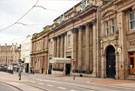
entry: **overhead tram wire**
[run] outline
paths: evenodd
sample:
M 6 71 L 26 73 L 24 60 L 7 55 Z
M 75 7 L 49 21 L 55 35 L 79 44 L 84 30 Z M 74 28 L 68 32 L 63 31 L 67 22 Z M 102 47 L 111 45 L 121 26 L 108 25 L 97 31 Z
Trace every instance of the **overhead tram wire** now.
M 0 33 L 1 32 L 15 25 L 16 23 L 17 25 L 17 21 L 18 22 L 28 14 L 35 6 L 35 4 L 36 6 L 39 1 L 40 0 L 38 0 L 36 2 L 25 14 L 14 23 L 2 29 L 0 29 Z
M 44 10 L 48 10 L 58 12 L 63 13 L 63 11 L 61 11 L 50 9 L 46 8 L 43 6 L 39 5 L 35 5 L 34 7 L 38 7 L 44 9 Z
M 26 13 L 14 23 L 2 29 L 0 29 L 0 32 L 1 32 L 17 24 L 21 24 L 25 26 L 27 26 L 28 24 L 24 24 L 19 22 L 22 18 L 24 18 L 33 8 L 38 7 L 44 9 L 44 10 L 50 10 L 50 11 L 60 12 L 60 13 L 63 13 L 63 11 L 53 10 L 53 9 L 49 9 L 39 5 L 36 4 L 39 2 L 39 0 L 36 1 L 36 3 Z M 68 0 L 71 1 L 71 0 Z M 74 1 L 74 0 L 73 1 Z M 77 1 L 77 0 L 76 0 Z M 79 0 L 78 1 L 79 1 Z

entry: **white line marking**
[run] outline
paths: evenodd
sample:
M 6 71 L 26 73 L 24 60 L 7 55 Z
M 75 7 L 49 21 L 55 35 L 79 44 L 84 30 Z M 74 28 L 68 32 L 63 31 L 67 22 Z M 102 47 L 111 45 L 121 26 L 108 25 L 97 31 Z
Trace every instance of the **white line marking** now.
M 77 91 L 75 90 L 69 90 L 72 91 Z
M 55 85 L 47 84 L 47 86 L 53 86 Z
M 43 83 L 37 83 L 40 84 L 45 84 Z
M 57 87 L 61 89 L 65 89 L 67 88 L 61 87 Z

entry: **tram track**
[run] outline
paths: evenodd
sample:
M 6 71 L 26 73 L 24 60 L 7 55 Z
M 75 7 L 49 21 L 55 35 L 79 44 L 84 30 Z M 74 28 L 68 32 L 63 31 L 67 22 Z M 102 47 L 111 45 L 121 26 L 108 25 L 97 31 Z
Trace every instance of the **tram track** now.
M 0 82 L 0 83 L 4 84 L 8 86 L 9 86 L 17 91 L 24 91 L 22 89 L 18 88 L 18 87 L 8 83 L 1 81 Z
M 12 88 L 16 91 L 28 91 L 23 89 L 22 89 L 16 86 L 6 82 L 0 81 L 0 83 L 1 83 L 8 86 Z M 37 89 L 38 89 L 42 91 L 49 91 L 49 90 L 42 88 L 41 87 L 28 84 L 26 85 Z M 25 85 L 27 84 L 25 84 L 21 82 L 21 84 Z M 17 83 L 19 82 L 11 81 Z

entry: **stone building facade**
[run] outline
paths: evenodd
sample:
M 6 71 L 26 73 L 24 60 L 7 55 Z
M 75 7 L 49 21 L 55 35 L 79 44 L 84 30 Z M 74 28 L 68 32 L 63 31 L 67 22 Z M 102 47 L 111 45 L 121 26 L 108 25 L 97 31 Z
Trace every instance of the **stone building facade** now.
M 18 47 L 17 44 L 13 45 L 15 44 L 10 45 L 4 44 L 6 45 L 0 45 L 0 64 L 3 65 L 14 65 L 18 64 L 18 60 L 20 57 L 20 50 L 21 46 Z
M 100 9 L 101 17 L 100 15 L 101 23 L 100 41 L 101 57 L 101 77 L 108 77 L 120 79 L 126 79 L 131 75 L 135 75 L 135 39 L 134 41 L 135 37 L 135 1 L 133 0 L 114 0 L 102 6 Z
M 48 65 L 48 33 L 45 31 L 48 31 L 49 26 L 46 26 L 42 32 L 38 34 L 34 34 L 32 38 L 32 45 L 31 60 L 30 67 L 32 68 L 29 68 L 33 71 L 41 73 L 45 73 L 46 74 L 47 73 Z
M 102 0 L 82 0 L 82 1 L 66 12 L 62 15 L 55 19 L 53 24 L 44 28 L 44 31 L 38 34 L 34 34 L 33 37 L 32 42 L 32 46 L 34 51 L 32 51 L 32 57 L 35 62 L 33 60 L 33 65 L 36 65 L 39 59 L 37 56 L 41 57 L 43 47 L 46 47 L 42 44 L 47 44 L 46 58 L 47 57 L 45 66 L 46 64 L 46 69 L 50 69 L 51 68 L 53 74 L 53 70 L 55 74 L 57 72 L 65 71 L 64 75 L 70 74 L 71 75 L 73 74 L 82 76 L 98 77 L 107 78 L 126 79 L 131 75 L 135 75 L 135 45 L 134 41 L 135 19 L 135 1 L 133 0 L 110 0 L 106 1 Z M 54 57 L 61 58 L 67 58 L 76 59 L 76 63 L 75 67 L 72 63 L 70 64 L 50 64 L 48 61 Z M 42 65 L 38 65 L 34 67 L 39 67 L 41 70 Z M 47 39 L 46 41 L 43 40 L 45 35 Z

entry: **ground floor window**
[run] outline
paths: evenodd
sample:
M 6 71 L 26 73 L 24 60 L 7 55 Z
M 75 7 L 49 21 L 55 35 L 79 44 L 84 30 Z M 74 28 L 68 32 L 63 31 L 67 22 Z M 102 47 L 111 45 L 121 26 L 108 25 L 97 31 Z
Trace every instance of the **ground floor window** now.
M 130 52 L 129 55 L 129 74 L 131 75 L 135 75 L 135 52 Z

